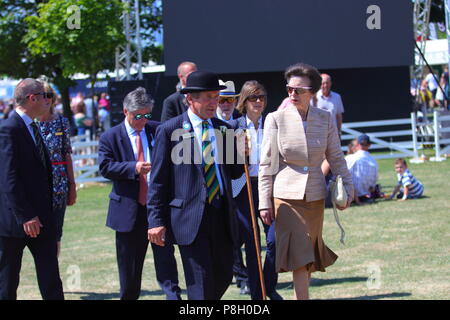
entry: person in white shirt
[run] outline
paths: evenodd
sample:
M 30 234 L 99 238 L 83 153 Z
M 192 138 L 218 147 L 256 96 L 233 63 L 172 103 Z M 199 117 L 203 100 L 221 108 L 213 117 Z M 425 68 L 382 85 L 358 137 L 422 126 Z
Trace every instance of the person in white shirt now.
M 331 91 L 332 83 L 330 75 L 326 74 L 321 74 L 322 78 L 322 82 L 321 89 L 317 92 L 316 97 L 317 101 L 315 101 L 316 106 L 321 109 L 331 112 L 336 120 L 336 125 L 340 134 L 342 125 L 343 118 L 344 108 L 341 97 L 337 92 Z
M 355 148 L 355 153 L 345 156 L 347 166 L 352 176 L 355 193 L 354 199 L 357 204 L 368 203 L 373 202 L 371 195 L 375 190 L 378 178 L 378 165 L 375 159 L 370 154 L 368 151 L 371 144 L 370 137 L 364 134 L 359 136 Z
M 438 82 L 432 72 L 429 72 L 425 78 L 426 83 L 427 81 L 428 88 L 431 92 L 434 100 L 436 97 L 437 90 L 439 86 L 438 87 Z
M 243 116 L 236 120 L 236 129 L 246 130 L 250 137 L 249 173 L 252 191 L 254 209 L 259 207 L 258 180 L 259 167 L 263 135 L 263 130 L 264 120 L 262 114 L 267 104 L 267 92 L 263 85 L 254 80 L 243 83 L 238 104 L 236 108 Z M 262 299 L 261 288 L 253 234 L 249 197 L 246 185 L 245 174 L 241 178 L 232 181 L 233 193 L 237 207 L 237 215 L 239 222 L 241 241 L 245 246 L 247 268 L 250 293 L 252 300 L 258 300 Z M 275 236 L 275 222 L 271 225 L 263 224 L 266 237 L 266 253 L 263 271 L 265 285 L 267 296 L 272 300 L 283 300 L 282 296 L 275 290 L 278 278 L 278 275 L 275 270 L 275 259 L 276 255 Z M 258 210 L 255 211 L 256 217 L 260 216 Z M 259 227 L 257 227 L 258 237 L 259 238 Z

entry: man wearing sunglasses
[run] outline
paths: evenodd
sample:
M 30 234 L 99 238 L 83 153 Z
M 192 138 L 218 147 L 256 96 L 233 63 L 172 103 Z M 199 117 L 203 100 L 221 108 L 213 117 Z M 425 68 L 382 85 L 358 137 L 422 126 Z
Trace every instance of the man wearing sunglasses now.
M 99 144 L 99 166 L 101 175 L 113 181 L 113 189 L 109 196 L 110 200 L 106 225 L 116 231 L 116 246 L 120 283 L 120 299 L 125 300 L 135 300 L 140 297 L 142 270 L 148 245 L 147 232 L 147 193 L 151 167 L 152 153 L 156 128 L 160 124 L 154 121 L 150 121 L 153 101 L 144 88 L 140 87 L 127 94 L 123 102 L 125 119 L 122 123 L 108 130 L 101 136 Z M 157 279 L 159 284 L 166 295 L 167 299 L 179 299 L 181 291 L 178 285 L 178 279 L 175 259 L 173 253 L 173 248 L 152 245 Z M 160 263 L 168 261 L 164 266 Z
M 226 88 L 220 91 L 219 95 L 219 99 L 218 106 L 216 112 L 216 117 L 223 121 L 228 123 L 232 120 L 239 118 L 241 116 L 239 112 L 235 109 L 238 100 L 239 94 L 237 94 L 235 90 L 235 86 L 233 81 L 229 81 L 223 82 L 222 80 L 218 80 L 220 85 L 226 86 Z
M 49 111 L 51 103 L 50 95 L 45 93 L 42 83 L 34 79 L 28 78 L 19 82 L 15 88 L 14 95 L 17 106 L 11 116 L 0 125 L 0 162 L 2 166 L 0 172 L 0 300 L 16 300 L 22 257 L 24 248 L 28 247 L 34 258 L 39 288 L 43 299 L 48 300 L 64 300 L 62 284 L 60 277 L 57 256 L 56 217 L 52 211 L 52 175 L 50 158 L 38 126 L 33 120 Z

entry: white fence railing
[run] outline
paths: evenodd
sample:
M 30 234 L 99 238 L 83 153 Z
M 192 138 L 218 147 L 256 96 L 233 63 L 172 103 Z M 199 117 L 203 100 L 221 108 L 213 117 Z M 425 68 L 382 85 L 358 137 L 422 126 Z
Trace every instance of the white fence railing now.
M 72 150 L 72 159 L 74 167 L 75 181 L 78 184 L 82 184 L 88 182 L 104 182 L 108 181 L 99 174 L 98 157 L 98 141 L 94 140 L 90 140 L 89 133 L 79 136 L 75 136 L 71 138 Z
M 429 159 L 432 161 L 443 161 L 447 159 L 443 156 L 450 153 L 450 112 L 446 111 L 434 111 L 433 116 L 434 138 L 435 152 L 435 156 Z M 441 149 L 441 145 L 444 145 L 443 149 Z
M 370 138 L 372 143 L 371 150 L 377 150 L 386 149 L 391 150 L 390 154 L 374 155 L 374 158 L 379 159 L 403 157 L 417 157 L 417 145 L 413 142 L 418 140 L 416 139 L 414 134 L 415 132 L 412 120 L 408 118 L 403 119 L 396 119 L 375 121 L 343 123 L 341 132 L 346 133 L 341 136 L 342 141 L 348 141 L 356 138 L 362 134 L 367 134 Z M 376 128 L 399 126 L 401 125 L 408 125 L 410 129 L 382 131 L 376 131 Z M 393 142 L 394 137 L 399 140 L 400 136 L 402 141 Z M 347 146 L 342 146 L 343 151 L 347 151 Z M 391 152 L 396 150 L 396 153 Z

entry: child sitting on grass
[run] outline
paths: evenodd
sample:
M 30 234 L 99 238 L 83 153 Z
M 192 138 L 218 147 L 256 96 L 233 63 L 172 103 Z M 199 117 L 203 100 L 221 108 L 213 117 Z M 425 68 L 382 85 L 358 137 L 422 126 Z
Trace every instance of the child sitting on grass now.
M 406 161 L 401 158 L 395 159 L 395 170 L 397 174 L 398 178 L 398 183 L 389 197 L 389 199 L 393 199 L 400 190 L 400 193 L 396 196 L 400 201 L 404 201 L 408 199 L 413 199 L 421 197 L 423 195 L 424 187 L 422 183 L 414 177 L 410 171 L 408 170 Z

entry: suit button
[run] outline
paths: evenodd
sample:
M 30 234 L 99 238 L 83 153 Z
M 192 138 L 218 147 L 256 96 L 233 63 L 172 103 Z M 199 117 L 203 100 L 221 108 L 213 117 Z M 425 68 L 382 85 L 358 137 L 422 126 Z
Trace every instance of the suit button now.
M 309 168 L 306 166 L 302 169 L 305 171 L 308 171 Z

